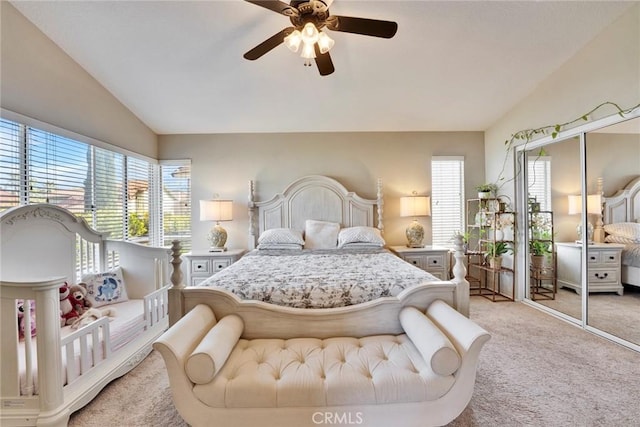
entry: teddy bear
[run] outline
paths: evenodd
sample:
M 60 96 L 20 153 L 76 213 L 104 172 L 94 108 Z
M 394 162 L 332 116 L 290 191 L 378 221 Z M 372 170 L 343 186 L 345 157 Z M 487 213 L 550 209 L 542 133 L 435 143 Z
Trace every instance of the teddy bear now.
M 17 306 L 18 328 L 19 338 L 22 339 L 24 338 L 25 327 L 25 323 L 24 310 L 25 312 L 24 304 L 24 300 L 18 299 L 20 300 L 16 300 Z M 31 335 L 33 338 L 36 334 L 35 304 L 35 302 L 31 300 L 30 309 L 30 323 Z
M 80 316 L 93 306 L 92 302 L 87 298 L 87 285 L 84 283 L 80 283 L 77 285 L 73 285 L 69 286 L 71 294 L 75 299 L 78 303 L 74 307 Z
M 72 294 L 69 286 L 67 282 L 59 288 L 59 293 L 61 316 L 61 326 L 71 325 L 75 319 L 79 317 L 79 314 L 75 307 L 80 304 L 75 298 Z

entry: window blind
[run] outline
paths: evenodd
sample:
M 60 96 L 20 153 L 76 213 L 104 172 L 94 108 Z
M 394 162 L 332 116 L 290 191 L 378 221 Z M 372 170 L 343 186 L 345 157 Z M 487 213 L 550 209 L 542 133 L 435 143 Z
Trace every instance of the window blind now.
M 149 162 L 139 159 L 131 157 L 127 157 L 126 162 L 126 180 L 127 184 L 126 189 L 126 203 L 128 239 L 145 244 L 149 244 L 149 201 L 151 174 L 151 166 Z
M 528 191 L 529 197 L 535 197 L 536 201 L 540 203 L 540 209 L 544 211 L 552 211 L 551 200 L 551 182 L 550 177 L 551 161 L 551 157 L 547 156 L 537 156 L 534 158 L 528 158 Z
M 432 190 L 432 244 L 447 247 L 453 247 L 452 237 L 455 232 L 464 230 L 464 157 L 434 156 L 431 162 Z
M 87 191 L 89 167 L 90 146 L 86 144 L 75 141 L 47 132 L 27 127 L 27 194 L 29 203 L 48 203 L 65 208 L 74 213 L 80 215 L 84 215 L 89 204 Z
M 16 123 L 2 119 L 0 122 L 0 211 L 19 205 L 21 198 L 21 182 L 24 175 L 22 173 L 22 159 L 25 157 L 21 155 L 24 149 L 24 127 Z
M 93 226 L 99 231 L 109 233 L 109 237 L 113 239 L 123 239 L 125 235 L 124 208 L 124 158 L 122 154 L 96 147 L 93 147 L 93 173 L 92 177 L 93 201 L 92 205 L 93 215 Z
M 173 240 L 179 240 L 184 251 L 191 250 L 191 166 L 189 161 L 174 161 L 172 162 L 162 162 L 160 166 L 161 170 L 161 186 L 162 196 L 160 199 L 162 203 L 161 209 L 162 215 L 162 246 L 169 246 Z

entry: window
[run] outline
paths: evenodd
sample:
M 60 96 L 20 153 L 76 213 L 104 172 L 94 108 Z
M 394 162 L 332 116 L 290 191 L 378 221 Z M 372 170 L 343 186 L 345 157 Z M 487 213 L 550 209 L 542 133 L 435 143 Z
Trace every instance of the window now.
M 166 246 L 174 239 L 179 238 L 185 248 L 190 248 L 190 163 L 185 161 L 161 166 L 154 162 L 76 140 L 71 138 L 5 119 L 0 119 L 0 211 L 23 204 L 38 203 L 48 203 L 65 208 L 82 217 L 96 230 L 109 233 L 109 238 L 131 240 L 139 243 Z
M 464 231 L 464 161 L 464 157 L 434 156 L 431 162 L 432 188 L 432 243 L 439 246 L 452 247 L 452 237 L 455 232 Z
M 170 246 L 173 240 L 180 240 L 184 251 L 190 250 L 191 246 L 191 171 L 190 162 L 186 161 L 162 161 L 160 167 L 161 171 L 162 205 L 161 209 L 163 226 L 161 232 L 163 246 Z
M 540 210 L 545 211 L 552 211 L 551 200 L 551 179 L 550 175 L 551 165 L 551 157 L 547 156 L 537 156 L 528 159 L 528 191 L 529 197 L 535 197 L 537 202 L 540 203 Z

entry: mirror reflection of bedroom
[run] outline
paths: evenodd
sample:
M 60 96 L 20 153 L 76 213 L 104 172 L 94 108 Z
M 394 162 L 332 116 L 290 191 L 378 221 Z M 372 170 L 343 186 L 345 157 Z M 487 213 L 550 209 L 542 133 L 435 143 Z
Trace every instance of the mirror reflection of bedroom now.
M 640 183 L 640 117 L 585 133 L 584 148 L 586 201 L 583 192 L 581 177 L 581 142 L 578 136 L 528 150 L 527 196 L 529 202 L 528 244 L 530 257 L 536 252 L 536 242 L 540 235 L 533 232 L 541 225 L 547 228 L 551 242 L 546 244 L 546 269 L 538 270 L 530 258 L 529 299 L 552 310 L 561 316 L 589 328 L 595 328 L 612 336 L 640 345 L 640 277 Z M 586 280 L 581 277 L 583 239 L 588 240 Z M 583 210 L 586 210 L 587 223 L 583 225 Z

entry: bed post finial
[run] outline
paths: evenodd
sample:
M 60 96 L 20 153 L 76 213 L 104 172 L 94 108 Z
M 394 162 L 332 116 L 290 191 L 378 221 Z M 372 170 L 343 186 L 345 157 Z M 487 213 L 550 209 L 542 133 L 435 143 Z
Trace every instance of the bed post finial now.
M 593 238 L 594 242 L 600 243 L 604 243 L 605 233 L 603 228 L 602 209 L 603 211 L 604 201 L 603 178 L 599 177 L 597 180 L 597 190 L 596 194 L 600 195 L 601 199 L 600 213 L 595 215 L 597 218 L 594 231 Z
M 454 236 L 454 246 L 455 250 L 454 254 L 453 277 L 452 282 L 456 284 L 455 298 L 456 310 L 458 311 L 467 317 L 469 317 L 469 299 L 470 285 L 466 278 L 467 271 L 464 263 L 465 255 L 463 251 L 463 236 L 457 232 Z
M 384 206 L 382 179 L 378 177 L 377 182 L 377 204 L 378 222 L 377 227 L 380 231 L 382 235 L 384 232 L 383 214 Z
M 255 249 L 256 245 L 255 226 L 255 206 L 254 181 L 250 179 L 249 184 L 248 209 L 249 218 L 248 241 L 248 246 L 249 250 Z
M 181 267 L 182 260 L 181 257 L 182 248 L 179 240 L 173 240 L 171 248 L 171 262 L 173 271 L 170 277 L 172 285 L 168 290 L 169 300 L 169 325 L 171 326 L 181 318 L 184 311 L 182 290 L 185 286 L 182 280 L 183 278 Z

